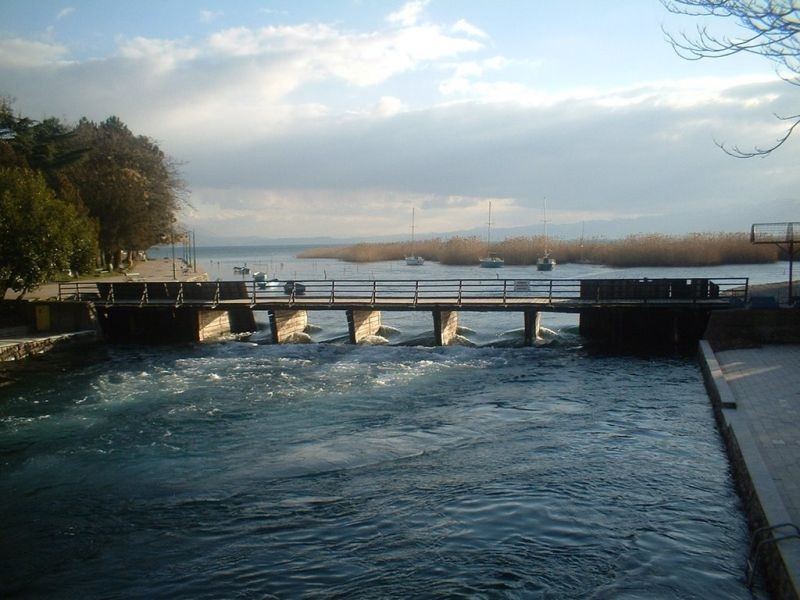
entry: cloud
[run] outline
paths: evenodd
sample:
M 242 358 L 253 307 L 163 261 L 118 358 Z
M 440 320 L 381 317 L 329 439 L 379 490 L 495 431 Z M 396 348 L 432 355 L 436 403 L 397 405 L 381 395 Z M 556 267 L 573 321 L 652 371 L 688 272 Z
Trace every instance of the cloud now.
M 56 20 L 61 20 L 71 15 L 75 12 L 75 8 L 73 7 L 67 7 L 59 11 L 59 12 L 56 17 Z
M 386 19 L 392 25 L 368 31 L 354 31 L 323 23 L 220 29 L 203 38 L 121 38 L 113 55 L 71 62 L 67 47 L 17 38 L 0 39 L 0 94 L 13 95 L 22 114 L 101 120 L 116 114 L 135 131 L 149 136 L 182 163 L 196 210 L 185 217 L 196 228 L 270 237 L 322 235 L 389 234 L 407 230 L 409 206 L 417 206 L 419 233 L 484 227 L 487 200 L 492 199 L 498 228 L 540 222 L 542 197 L 548 197 L 548 217 L 556 224 L 582 219 L 620 219 L 704 210 L 709 214 L 742 214 L 762 202 L 798 202 L 800 138 L 791 141 L 767 161 L 734 161 L 719 150 L 713 140 L 736 142 L 739 146 L 762 145 L 777 137 L 785 126 L 772 115 L 796 113 L 796 90 L 773 76 L 658 80 L 608 88 L 583 85 L 546 89 L 537 78 L 539 62 L 488 54 L 485 33 L 462 19 L 447 27 L 420 18 L 427 2 L 411 2 Z M 713 229 L 714 221 L 700 222 L 692 229 Z
M 399 10 L 392 13 L 387 16 L 386 21 L 390 23 L 406 27 L 412 26 L 416 24 L 421 14 L 428 5 L 430 0 L 415 0 L 405 4 Z
M 487 33 L 463 19 L 460 19 L 451 28 L 452 33 L 463 33 L 472 37 L 485 38 L 489 37 Z
M 216 20 L 220 17 L 224 15 L 223 11 L 219 11 L 205 10 L 206 9 L 200 11 L 199 16 L 200 21 L 204 23 L 210 23 Z
M 67 48 L 61 45 L 18 38 L 0 39 L 0 68 L 22 69 L 56 65 L 64 62 L 68 54 Z
M 338 207 L 343 218 L 351 208 L 340 204 L 342 198 L 358 199 L 352 208 L 367 206 L 366 198 L 383 198 L 385 217 L 370 219 L 371 234 L 396 232 L 402 209 L 414 203 L 427 205 L 429 225 L 450 226 L 438 231 L 474 226 L 483 222 L 486 199 L 504 199 L 495 205 L 499 227 L 535 222 L 544 196 L 549 197 L 549 216 L 557 223 L 577 218 L 627 218 L 694 211 L 701 205 L 712 211 L 744 209 L 730 203 L 733 197 L 755 202 L 778 198 L 800 185 L 800 176 L 793 174 L 798 148 L 774 158 L 768 168 L 763 161 L 735 161 L 714 147 L 713 139 L 721 130 L 737 136 L 772 124 L 770 115 L 750 111 L 746 99 L 780 89 L 778 84 L 735 87 L 721 95 L 729 103 L 721 107 L 715 102 L 690 107 L 664 104 L 652 99 L 623 110 L 602 104 L 603 98 L 577 98 L 554 105 L 518 106 L 466 103 L 403 113 L 382 120 L 365 117 L 352 121 L 323 120 L 314 128 L 257 142 L 231 161 L 195 156 L 194 167 L 201 171 L 192 175 L 203 185 L 223 183 L 238 190 L 271 190 L 285 199 L 284 212 L 307 206 L 309 190 L 315 190 L 314 216 L 325 214 L 320 204 Z M 327 221 L 323 229 L 346 235 L 346 228 L 335 226 L 339 219 Z M 715 230 L 713 221 L 694 223 L 695 230 Z M 226 173 L 223 179 L 211 174 L 212 161 Z M 454 211 L 446 202 L 457 197 L 462 207 Z

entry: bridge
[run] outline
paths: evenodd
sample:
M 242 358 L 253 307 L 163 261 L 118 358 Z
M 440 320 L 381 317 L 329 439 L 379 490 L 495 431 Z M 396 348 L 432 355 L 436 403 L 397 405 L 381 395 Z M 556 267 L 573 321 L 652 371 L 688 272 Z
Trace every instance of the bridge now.
M 541 312 L 579 313 L 581 334 L 589 338 L 610 339 L 643 334 L 675 341 L 700 337 L 710 312 L 741 305 L 748 299 L 748 278 L 638 279 L 496 279 L 376 280 L 231 281 L 199 282 L 160 281 L 118 282 L 75 282 L 59 284 L 58 301 L 91 302 L 98 311 L 105 335 L 118 338 L 121 332 L 140 330 L 154 334 L 173 327 L 193 329 L 192 339 L 203 339 L 225 331 L 252 331 L 255 327 L 253 311 L 268 311 L 274 343 L 291 341 L 308 326 L 308 311 L 337 310 L 346 312 L 351 342 L 357 343 L 379 332 L 382 322 L 381 311 L 428 311 L 432 313 L 436 344 L 448 344 L 455 335 L 459 311 L 489 312 L 493 311 L 516 312 L 523 314 L 524 344 L 531 345 L 536 340 Z

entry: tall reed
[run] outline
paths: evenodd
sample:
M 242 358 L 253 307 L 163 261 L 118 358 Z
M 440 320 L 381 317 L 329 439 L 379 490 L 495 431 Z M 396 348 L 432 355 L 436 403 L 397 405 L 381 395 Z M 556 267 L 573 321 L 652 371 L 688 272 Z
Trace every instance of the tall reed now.
M 682 236 L 670 236 L 658 234 L 638 234 L 615 240 L 593 238 L 588 240 L 561 240 L 550 238 L 546 247 L 559 263 L 587 262 L 617 267 L 669 266 L 707 266 L 727 264 L 748 264 L 773 262 L 778 260 L 778 247 L 751 244 L 748 235 L 743 233 L 694 233 Z M 439 238 L 415 241 L 414 252 L 427 260 L 449 265 L 474 265 L 489 252 L 485 241 L 474 237 L 454 237 L 444 240 Z M 298 258 L 334 258 L 350 262 L 367 262 L 401 260 L 411 251 L 409 242 L 363 243 L 347 246 L 308 249 L 298 254 Z M 533 265 L 546 249 L 544 236 L 511 237 L 493 244 L 491 251 L 504 259 L 507 265 Z

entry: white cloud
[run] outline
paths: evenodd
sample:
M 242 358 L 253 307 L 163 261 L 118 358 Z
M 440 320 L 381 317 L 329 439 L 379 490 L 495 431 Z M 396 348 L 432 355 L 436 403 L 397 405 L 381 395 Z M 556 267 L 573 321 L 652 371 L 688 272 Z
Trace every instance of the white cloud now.
M 220 17 L 224 14 L 222 11 L 218 11 L 206 10 L 204 9 L 200 11 L 199 16 L 200 21 L 204 23 L 210 23 L 214 21 Z
M 481 38 L 487 38 L 489 37 L 487 33 L 463 19 L 461 19 L 455 23 L 451 29 L 452 33 L 463 33 L 470 36 Z
M 73 7 L 67 7 L 59 11 L 59 12 L 56 17 L 57 20 L 61 20 L 71 15 L 75 12 L 75 8 Z
M 393 12 L 386 17 L 386 21 L 390 23 L 400 25 L 406 27 L 412 26 L 416 24 L 421 14 L 428 5 L 430 0 L 414 0 L 405 4 L 397 11 Z
M 800 139 L 792 140 L 768 161 L 733 161 L 713 145 L 715 140 L 732 140 L 744 146 L 769 143 L 784 127 L 772 114 L 791 114 L 797 103 L 796 90 L 771 76 L 658 80 L 613 88 L 584 86 L 545 88 L 536 61 L 487 54 L 484 37 L 465 20 L 450 28 L 419 19 L 426 2 L 406 3 L 390 20 L 392 26 L 361 33 L 326 24 L 227 28 L 202 39 L 160 39 L 141 37 L 120 40 L 114 56 L 70 63 L 64 46 L 14 38 L 0 40 L 0 94 L 13 95 L 22 114 L 101 119 L 115 113 L 135 131 L 155 138 L 164 150 L 182 162 L 197 210 L 188 216 L 199 229 L 275 237 L 320 235 L 389 234 L 407 230 L 409 206 L 417 206 L 419 233 L 483 227 L 487 200 L 492 198 L 499 227 L 540 222 L 541 197 L 548 196 L 548 216 L 554 221 L 622 218 L 728 204 L 733 212 L 762 199 L 793 198 L 800 187 Z
M 54 65 L 64 62 L 68 54 L 67 48 L 61 45 L 16 38 L 0 39 L 0 67 L 17 68 L 21 69 Z
M 393 116 L 407 110 L 408 108 L 406 104 L 396 97 L 388 96 L 382 96 L 372 113 L 378 116 L 383 117 Z
M 194 59 L 200 52 L 186 43 L 180 41 L 166 40 L 138 37 L 130 40 L 126 40 L 121 43 L 119 51 L 121 56 L 147 65 L 160 71 L 170 70 L 179 64 Z

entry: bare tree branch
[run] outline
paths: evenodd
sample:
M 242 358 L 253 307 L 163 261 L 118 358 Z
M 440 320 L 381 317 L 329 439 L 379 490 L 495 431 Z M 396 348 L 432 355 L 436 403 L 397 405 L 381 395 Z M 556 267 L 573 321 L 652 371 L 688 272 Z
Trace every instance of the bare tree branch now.
M 700 60 L 706 58 L 720 58 L 742 53 L 756 54 L 774 62 L 779 76 L 790 85 L 800 86 L 800 0 L 661 0 L 666 9 L 675 14 L 699 17 L 715 17 L 734 20 L 746 33 L 742 38 L 715 35 L 704 25 L 698 25 L 693 36 L 683 33 L 676 35 L 662 28 L 666 38 L 678 55 L 687 60 Z M 768 155 L 786 142 L 800 123 L 800 115 L 785 117 L 775 115 L 778 119 L 792 122 L 785 133 L 773 144 L 763 148 L 757 146 L 751 151 L 743 151 L 737 146 L 730 147 L 717 143 L 729 155 L 739 158 L 749 158 Z

